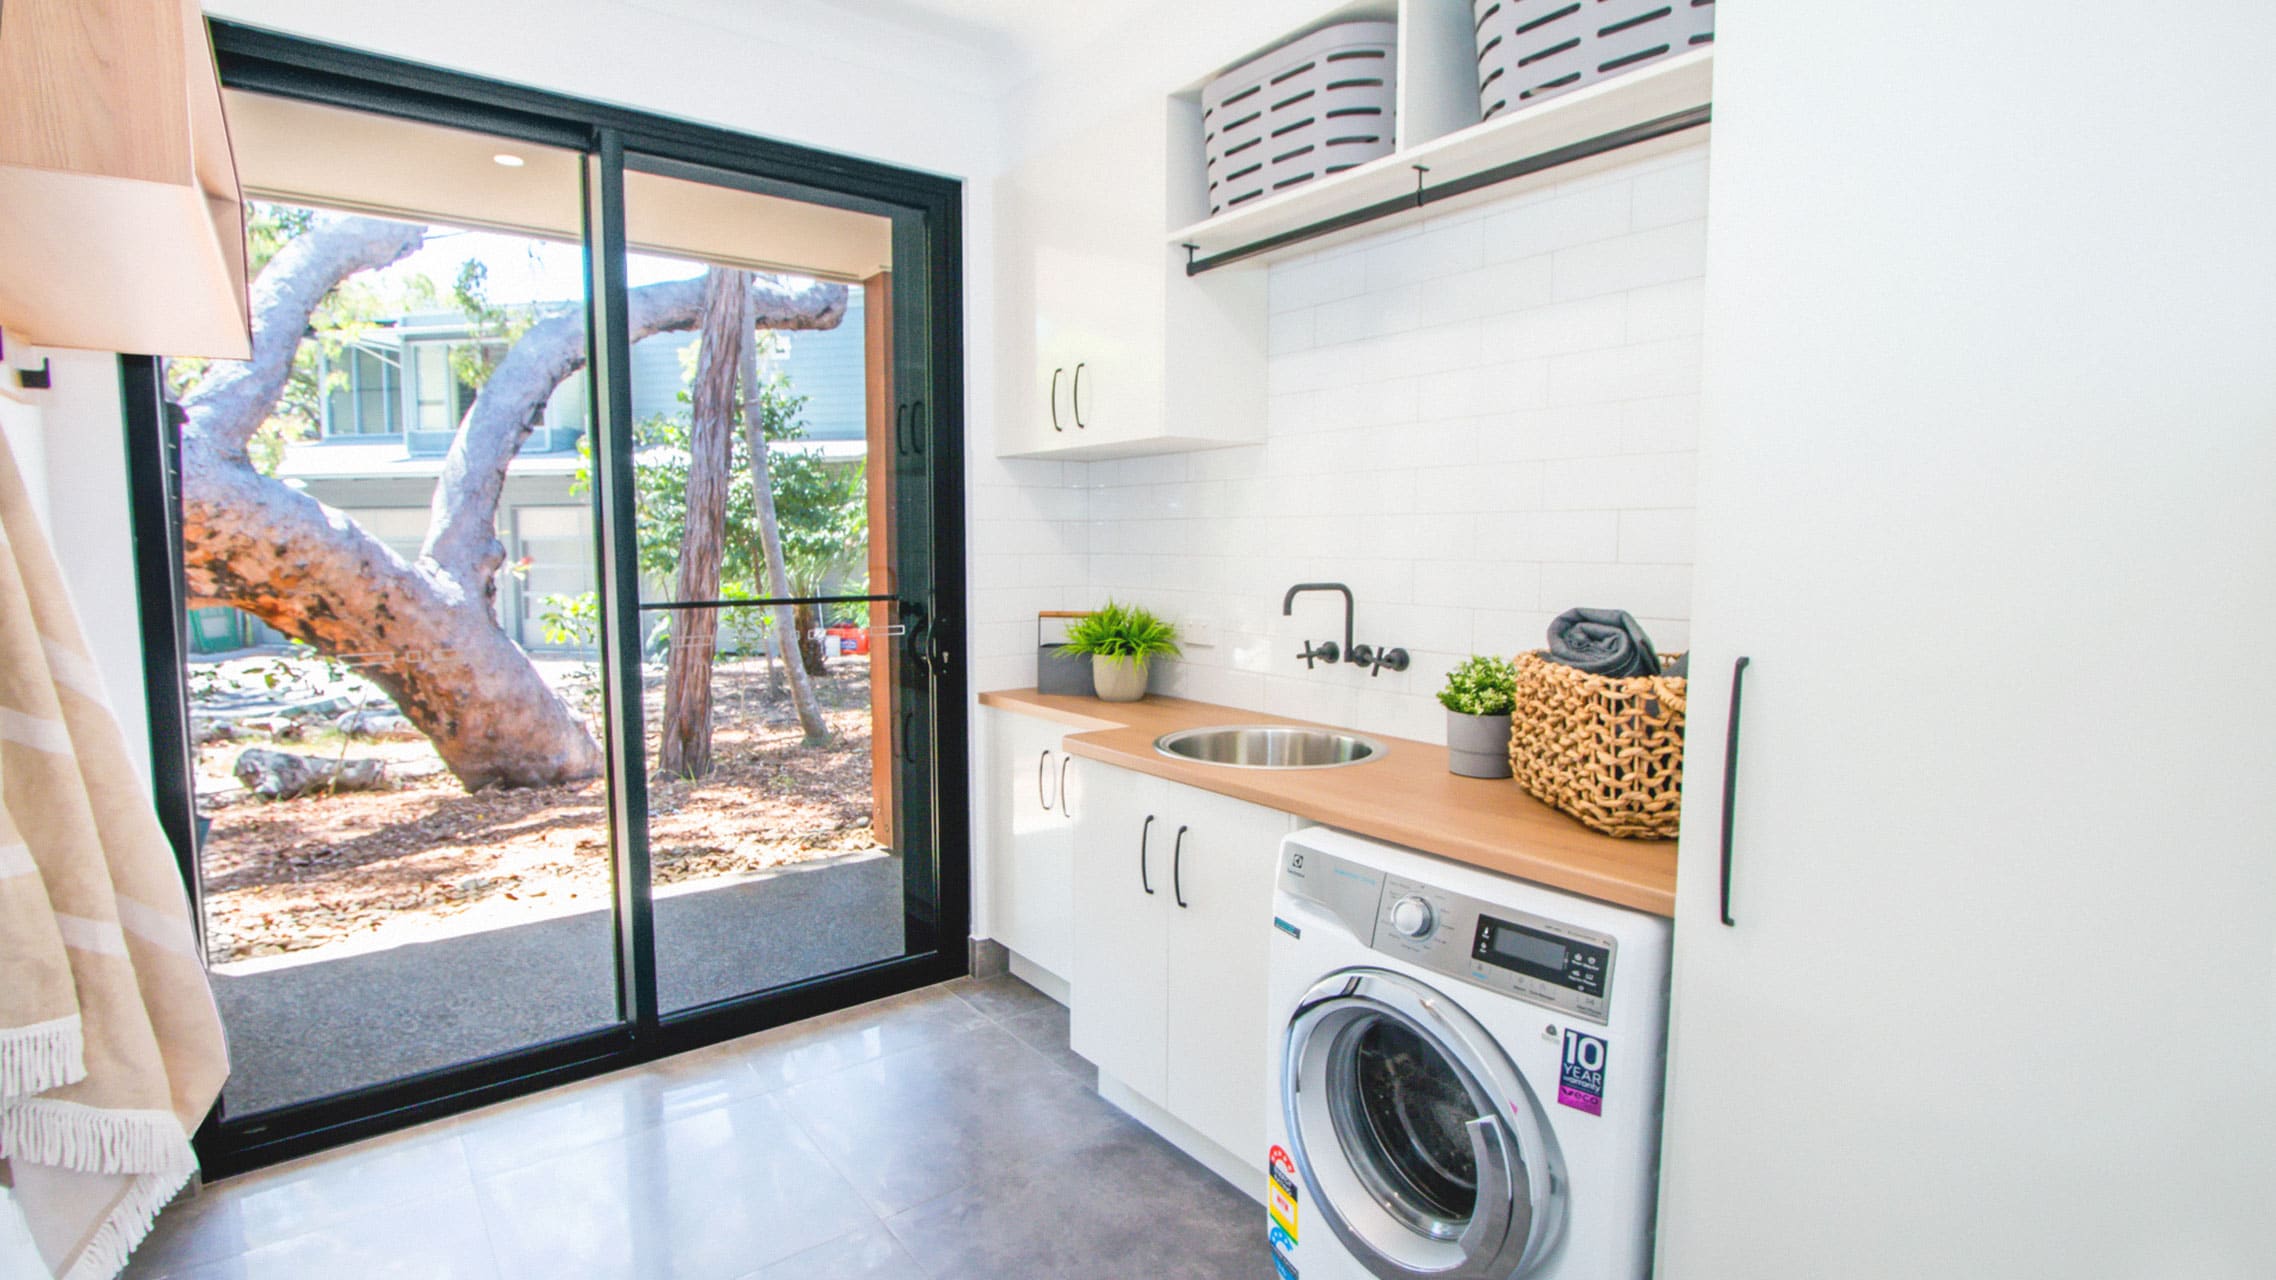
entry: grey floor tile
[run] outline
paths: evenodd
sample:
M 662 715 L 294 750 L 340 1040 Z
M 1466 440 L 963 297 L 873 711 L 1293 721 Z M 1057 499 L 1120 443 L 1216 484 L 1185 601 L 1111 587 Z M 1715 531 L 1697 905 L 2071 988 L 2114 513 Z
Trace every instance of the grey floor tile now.
M 1004 1019 L 1000 1024 L 1003 1029 L 1087 1086 L 1096 1087 L 1097 1067 L 1072 1051 L 1069 1044 L 1069 1010 L 1053 1003 L 1050 1007 Z
M 769 1096 L 743 1099 L 477 1181 L 501 1270 L 508 1279 L 728 1280 L 874 1223 L 863 1201 Z
M 763 1085 L 741 1056 L 714 1047 L 540 1093 L 462 1116 L 457 1123 L 470 1170 L 477 1179 L 544 1160 L 599 1142 L 621 1138 L 670 1121 L 722 1107 L 761 1093 Z
M 831 1160 L 880 1213 L 896 1212 L 1033 1159 L 1037 1154 L 1074 1146 L 1117 1125 L 1120 1112 L 1001 1029 L 989 1024 L 944 1039 L 920 1052 L 890 1055 L 776 1094 Z
M 488 1230 L 470 1189 L 444 1195 L 410 1201 L 344 1220 L 228 1258 L 163 1273 L 169 1280 L 399 1280 L 499 1280 Z
M 938 986 L 888 998 L 733 1041 L 718 1048 L 737 1057 L 766 1089 L 778 1089 L 894 1053 L 916 1048 L 979 1025 L 988 1020 L 977 1009 Z
M 151 1234 L 135 1254 L 133 1276 L 156 1276 L 243 1254 L 395 1206 L 455 1194 L 471 1202 L 472 1183 L 457 1133 L 446 1122 L 360 1143 L 217 1182 L 179 1200 L 159 1217 Z
M 926 1274 L 882 1222 L 787 1258 L 751 1274 L 744 1280 L 926 1280 Z
M 1057 1006 L 1055 1000 L 1015 976 L 1005 974 L 988 978 L 961 977 L 944 984 L 945 988 L 992 1018 L 1002 1019 L 1037 1011 L 1046 1006 Z
M 1261 1208 L 1135 1122 L 1124 1121 L 1070 1149 L 1044 1155 L 889 1218 L 888 1227 L 937 1280 L 1043 1280 L 1048 1277 L 1106 1275 L 1166 1280 L 1255 1280 L 1273 1275 Z

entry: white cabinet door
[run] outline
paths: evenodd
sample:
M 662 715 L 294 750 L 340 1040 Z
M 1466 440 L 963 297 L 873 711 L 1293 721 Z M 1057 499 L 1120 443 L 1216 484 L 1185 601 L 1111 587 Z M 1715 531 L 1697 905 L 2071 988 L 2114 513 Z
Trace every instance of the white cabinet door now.
M 1164 784 L 1175 825 L 1169 832 L 1171 909 L 1168 915 L 1166 1039 L 1166 1106 L 1180 1119 L 1243 1160 L 1262 1168 L 1266 1151 L 1266 1031 L 1272 904 L 1279 841 L 1294 824 L 1287 814 L 1183 786 Z
M 989 751 L 986 765 L 992 791 L 988 861 L 988 918 L 991 937 L 1026 959 L 1062 978 L 1069 976 L 1072 944 L 1072 825 L 1064 811 L 1061 792 L 1074 786 L 1074 764 L 1061 749 L 1065 726 L 1030 716 L 988 709 Z
M 1071 1048 L 1105 1072 L 1156 1103 L 1165 1102 L 1165 1041 L 1167 912 L 1174 909 L 1169 881 L 1171 849 L 1161 804 L 1161 783 L 1128 771 L 1094 765 L 1086 770 L 1073 820 L 1074 842 L 1073 898 L 1076 935 L 1070 971 Z
M 1233 269 L 1187 278 L 1181 252 L 1167 241 L 1168 209 L 1203 200 L 1199 193 L 1172 189 L 1199 176 L 1169 161 L 1199 146 L 1199 123 L 1180 114 L 1192 108 L 1147 93 L 1028 156 L 999 182 L 997 353 L 1004 369 L 1017 371 L 996 431 L 997 452 L 1007 456 L 1108 457 L 1260 441 L 1265 417 L 1265 271 Z
M 2276 759 L 2261 711 L 2276 701 L 2276 668 L 2256 648 L 2276 627 L 2276 363 L 2275 113 L 2266 84 L 2276 5 L 2231 5 L 2217 41 L 2186 23 L 2132 22 L 2121 48 L 2105 35 L 2139 9 L 2092 2 L 2049 24 L 2040 6 L 1973 5 L 1964 41 L 1902 8 L 1764 0 L 1729 7 L 1716 72 L 1694 629 L 1657 1274 L 1669 1280 L 1895 1277 L 2276 1276 L 2276 1064 Z M 1730 675 L 1746 654 L 1728 928 L 1721 922 L 1719 830 Z

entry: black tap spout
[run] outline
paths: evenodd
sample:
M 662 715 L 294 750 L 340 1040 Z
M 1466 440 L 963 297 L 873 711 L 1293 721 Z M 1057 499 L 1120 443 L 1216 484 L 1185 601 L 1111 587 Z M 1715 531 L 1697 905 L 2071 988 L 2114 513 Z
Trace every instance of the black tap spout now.
M 1341 594 L 1344 604 L 1344 629 L 1343 652 L 1348 655 L 1352 651 L 1354 602 L 1352 593 L 1347 585 L 1331 582 L 1298 583 L 1287 590 L 1283 604 L 1283 616 L 1291 616 L 1295 597 L 1304 592 L 1333 591 Z

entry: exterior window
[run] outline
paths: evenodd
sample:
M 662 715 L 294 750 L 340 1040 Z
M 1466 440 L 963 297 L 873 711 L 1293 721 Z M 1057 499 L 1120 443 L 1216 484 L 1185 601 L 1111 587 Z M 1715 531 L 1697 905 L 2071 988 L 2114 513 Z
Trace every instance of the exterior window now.
M 401 432 L 399 417 L 401 397 L 400 373 L 394 362 L 366 348 L 350 347 L 344 350 L 333 367 L 344 383 L 327 391 L 325 433 L 327 438 L 391 435 Z
M 451 367 L 448 348 L 441 344 L 429 344 L 418 347 L 416 416 L 413 429 L 422 432 L 450 433 L 456 430 L 474 394 L 473 389 L 455 378 Z

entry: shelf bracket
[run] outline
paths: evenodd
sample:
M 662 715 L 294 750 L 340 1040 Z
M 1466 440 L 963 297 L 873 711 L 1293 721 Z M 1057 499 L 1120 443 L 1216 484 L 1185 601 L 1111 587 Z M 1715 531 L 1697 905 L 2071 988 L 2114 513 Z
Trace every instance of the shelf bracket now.
M 1425 179 L 1430 170 L 1428 166 L 1418 165 L 1409 166 L 1416 172 L 1414 207 L 1421 208 L 1425 202 Z
M 21 388 L 29 390 L 42 390 L 52 388 L 52 364 L 51 359 L 43 357 L 41 365 L 37 370 L 24 368 L 15 369 L 16 378 Z

